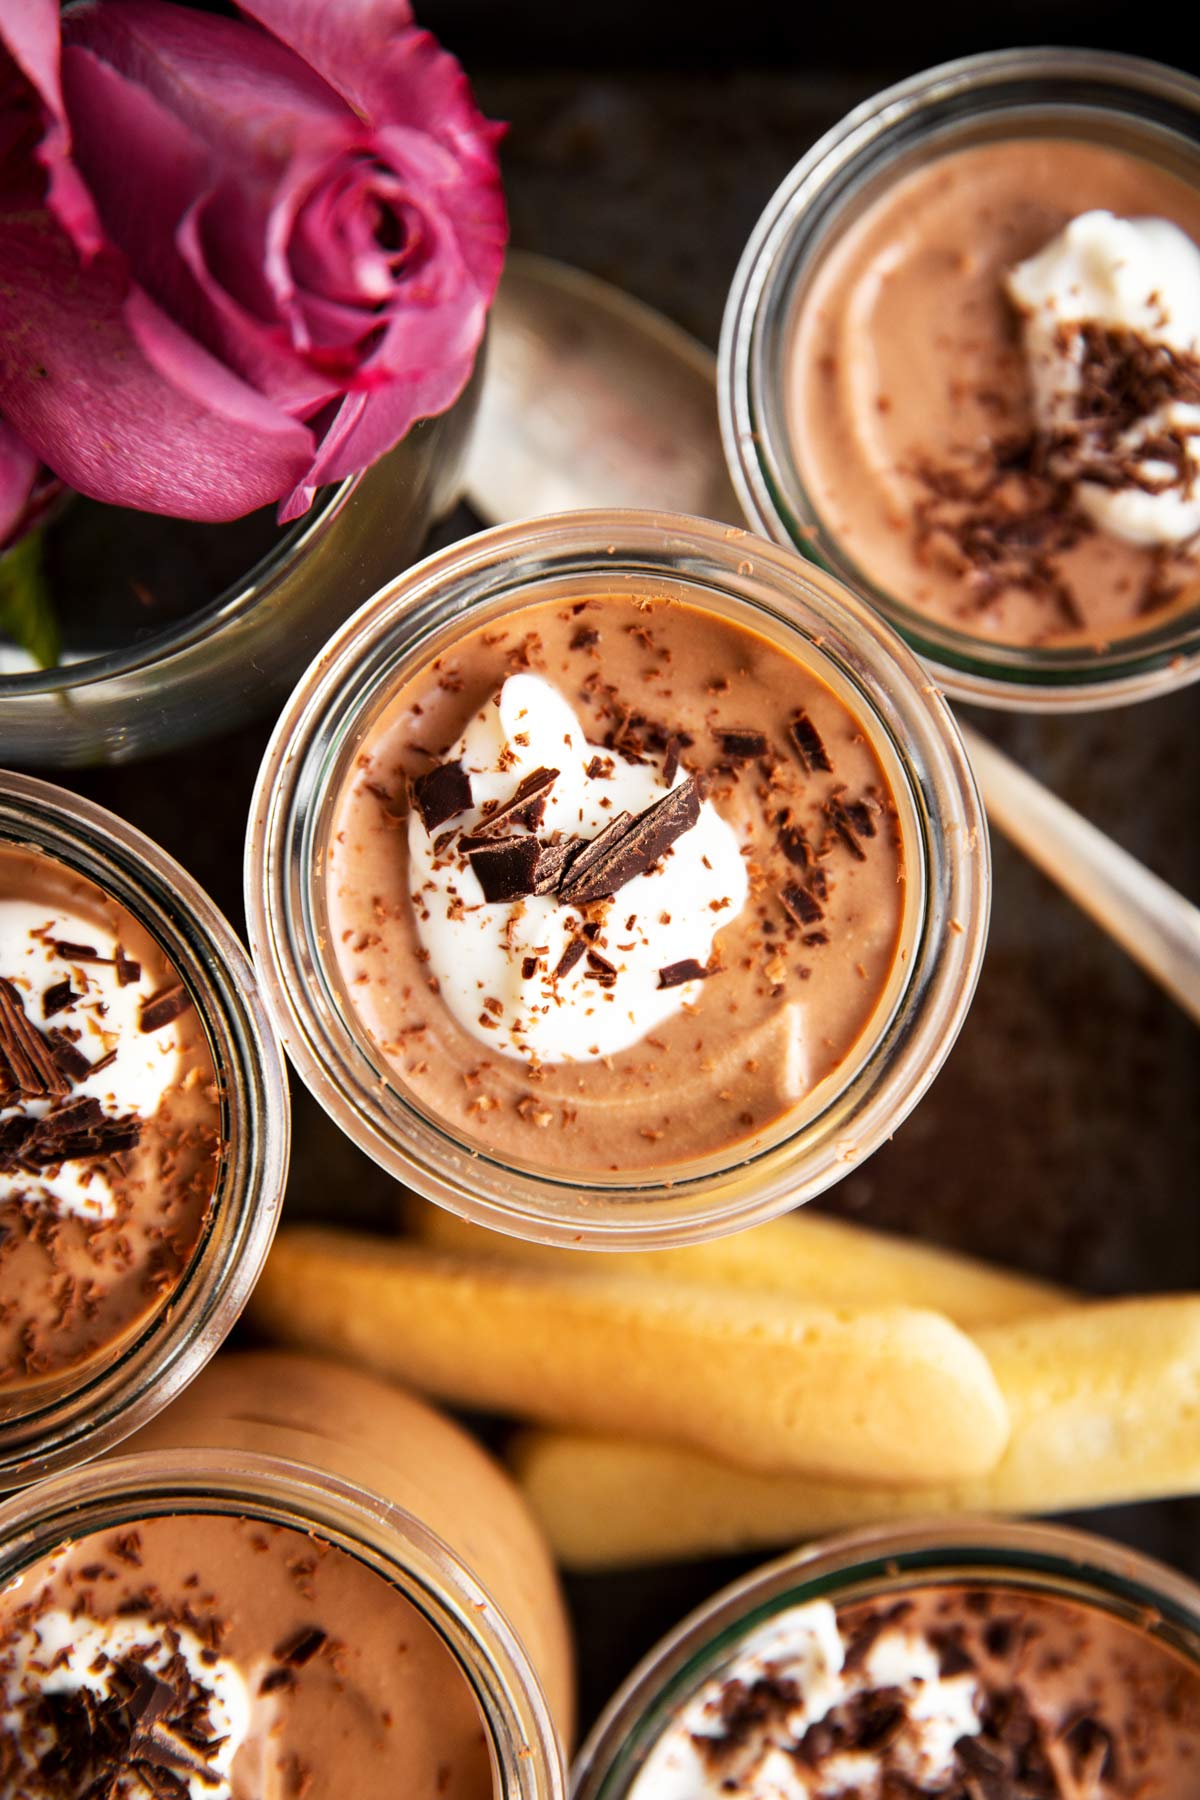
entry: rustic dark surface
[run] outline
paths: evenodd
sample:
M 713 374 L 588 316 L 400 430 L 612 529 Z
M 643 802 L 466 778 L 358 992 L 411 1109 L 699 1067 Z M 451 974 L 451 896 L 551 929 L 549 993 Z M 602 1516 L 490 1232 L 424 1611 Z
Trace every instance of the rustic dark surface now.
M 986 967 L 971 1017 L 938 1083 L 893 1141 L 839 1187 L 829 1209 L 1003 1260 L 1102 1293 L 1199 1287 L 1200 1036 L 1142 974 L 1003 842 L 995 843 L 995 907 Z M 814 137 L 879 80 L 844 76 L 513 73 L 477 79 L 486 110 L 513 122 L 506 157 L 515 244 L 565 258 L 629 289 L 715 345 L 725 293 L 743 243 L 772 189 Z M 1182 891 L 1200 898 L 1200 737 L 1195 691 L 1144 706 L 1073 720 L 977 715 L 974 721 L 1077 808 Z M 121 813 L 168 847 L 240 922 L 240 853 L 250 787 L 270 724 L 265 720 L 204 749 L 68 778 L 68 784 Z M 586 1723 L 641 1652 L 682 1614 L 755 1559 L 737 1559 L 569 1582 L 580 1635 L 583 1718 Z M 386 1221 L 393 1210 L 395 1188 L 296 1090 L 296 1141 L 288 1214 Z M 1106 1511 L 1086 1522 L 1200 1575 L 1200 1501 Z

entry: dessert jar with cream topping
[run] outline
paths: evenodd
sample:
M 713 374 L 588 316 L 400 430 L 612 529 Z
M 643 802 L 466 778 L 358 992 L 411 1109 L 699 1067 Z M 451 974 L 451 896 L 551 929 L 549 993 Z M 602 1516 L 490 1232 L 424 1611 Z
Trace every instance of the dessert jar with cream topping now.
M 0 1786 L 34 1800 L 101 1791 L 117 1800 L 144 1793 L 215 1800 L 330 1800 L 351 1788 L 357 1800 L 407 1794 L 478 1800 L 561 1800 L 563 1739 L 570 1737 L 571 1664 L 566 1622 L 551 1562 L 531 1517 L 503 1472 L 456 1426 L 387 1384 L 313 1359 L 257 1354 L 217 1359 L 180 1400 L 124 1451 L 68 1478 L 55 1478 L 0 1506 Z
M 734 529 L 667 514 L 572 514 L 486 533 L 432 559 L 382 592 L 327 646 L 286 707 L 261 771 L 247 849 L 247 914 L 265 992 L 299 1072 L 336 1121 L 382 1165 L 428 1198 L 514 1234 L 598 1248 L 690 1241 L 766 1217 L 827 1187 L 895 1128 L 935 1074 L 967 1009 L 982 954 L 988 901 L 987 832 L 950 715 L 903 646 L 864 606 L 796 558 Z
M 858 1534 L 792 1554 L 733 1585 L 690 1617 L 642 1662 L 610 1704 L 580 1753 L 573 1778 L 573 1800 L 704 1800 L 704 1796 L 889 1799 L 994 1800 L 1188 1800 L 1200 1790 L 1200 1588 L 1159 1564 L 1087 1533 L 1039 1525 L 944 1521 Z
M 792 544 L 860 592 L 907 637 L 954 697 L 1014 708 L 1093 708 L 1155 696 L 1200 676 L 1200 83 L 1158 65 L 1096 52 L 1038 49 L 987 53 L 927 71 L 863 103 L 810 150 L 770 201 L 746 250 L 726 306 L 719 381 L 722 430 L 732 477 L 751 522 L 778 541 Z
M 0 776 L 0 1485 L 14 1486 L 83 1460 L 128 1435 L 161 1408 L 212 1354 L 238 1316 L 270 1246 L 286 1175 L 290 1115 L 282 1059 L 243 950 L 207 897 L 154 843 L 91 803 L 29 777 Z

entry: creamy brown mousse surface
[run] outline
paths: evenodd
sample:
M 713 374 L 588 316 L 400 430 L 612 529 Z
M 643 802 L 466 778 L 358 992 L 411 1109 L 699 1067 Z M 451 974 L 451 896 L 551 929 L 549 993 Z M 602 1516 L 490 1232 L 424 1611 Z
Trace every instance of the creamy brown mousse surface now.
M 494 1787 L 484 1725 L 466 1681 L 434 1630 L 383 1577 L 317 1537 L 251 1519 L 184 1513 L 86 1537 L 37 1567 L 0 1600 L 0 1690 L 10 1693 L 0 1737 L 0 1789 L 23 1800 L 78 1800 L 83 1794 L 180 1800 L 207 1791 L 222 1800 L 393 1800 L 397 1794 L 420 1800 L 486 1800 Z M 118 1639 L 94 1691 L 47 1691 L 36 1682 L 13 1704 L 13 1682 L 31 1670 L 31 1645 L 50 1614 L 71 1614 L 77 1634 L 112 1621 L 136 1633 L 133 1647 Z M 249 1701 L 248 1728 L 226 1773 L 215 1758 L 224 1721 L 211 1702 L 219 1673 L 232 1664 Z
M 1147 1632 L 1080 1604 L 1011 1590 L 946 1586 L 919 1590 L 900 1600 L 839 1607 L 836 1620 L 845 1649 L 840 1699 L 790 1742 L 788 1793 L 878 1800 L 1190 1800 L 1200 1793 L 1200 1671 Z M 711 1710 L 703 1738 L 693 1737 L 717 1791 L 764 1793 L 766 1746 L 784 1747 L 796 1723 L 797 1686 L 769 1664 L 729 1682 Z M 913 1641 L 934 1651 L 935 1675 L 904 1679 Z M 970 1729 L 932 1725 L 933 1718 L 954 1719 L 953 1689 L 958 1689 Z
M 793 453 L 802 480 L 824 528 L 857 569 L 888 596 L 956 630 L 1017 645 L 1104 643 L 1145 629 L 1196 602 L 1187 592 L 1200 575 L 1194 544 L 1169 551 L 1137 546 L 1100 531 L 1076 509 L 1070 487 L 1045 475 L 1016 313 L 1002 286 L 1007 271 L 1045 246 L 1076 215 L 1094 209 L 1167 219 L 1200 242 L 1200 191 L 1147 160 L 1081 140 L 1010 139 L 945 155 L 901 177 L 873 201 L 826 255 L 798 309 L 786 375 Z
M 630 1173 L 753 1143 L 802 1098 L 790 1084 L 786 1044 L 800 1017 L 808 1054 L 807 1092 L 849 1058 L 881 1000 L 894 964 L 903 905 L 903 861 L 894 802 L 861 726 L 814 673 L 770 641 L 696 607 L 647 595 L 528 605 L 494 626 L 473 631 L 397 693 L 370 734 L 337 805 L 328 854 L 327 893 L 331 939 L 353 1010 L 395 1074 L 447 1127 L 498 1154 L 565 1170 Z M 696 1000 L 627 1050 L 598 1060 L 534 1064 L 496 1053 L 460 1027 L 439 999 L 419 938 L 409 883 L 406 814 L 413 782 L 437 766 L 510 675 L 524 669 L 545 677 L 574 708 L 590 742 L 638 756 L 671 757 L 704 778 L 708 799 L 737 834 L 750 879 L 750 898 L 715 938 L 715 963 Z M 617 896 L 580 909 L 599 1001 L 607 962 L 618 961 L 627 922 Z
M 21 1405 L 23 1395 L 111 1353 L 169 1299 L 200 1238 L 212 1202 L 220 1140 L 213 1060 L 202 1024 L 160 948 L 127 912 L 90 883 L 47 856 L 17 847 L 0 847 L 0 916 L 10 920 L 0 943 L 0 1380 L 0 1409 Z M 174 1076 L 150 1115 L 119 1106 L 132 1063 L 171 1056 Z M 133 1027 L 117 1031 L 114 985 Z M 75 1207 L 54 1199 L 55 1183 L 75 1188 Z

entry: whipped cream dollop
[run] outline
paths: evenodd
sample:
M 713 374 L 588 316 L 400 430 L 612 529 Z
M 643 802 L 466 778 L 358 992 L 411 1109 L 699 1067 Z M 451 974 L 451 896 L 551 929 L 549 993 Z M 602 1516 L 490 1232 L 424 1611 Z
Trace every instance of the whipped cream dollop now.
M 1053 470 L 1075 483 L 1078 505 L 1099 528 L 1137 545 L 1178 545 L 1200 530 L 1200 248 L 1177 226 L 1158 218 L 1122 219 L 1102 210 L 1077 215 L 1047 246 L 1009 272 L 1006 291 L 1020 312 L 1038 425 L 1049 446 Z
M 155 989 L 149 972 L 122 953 L 114 935 L 96 922 L 43 903 L 4 898 L 0 903 L 0 974 L 21 1004 L 29 1024 L 43 1036 L 60 1031 L 96 1072 L 72 1077 L 69 1100 L 93 1099 L 108 1118 L 152 1119 L 167 1091 L 180 1080 L 182 1054 L 177 1026 L 171 1020 L 155 1030 L 142 1030 L 142 1008 Z M 38 1169 L 0 1170 L 0 1203 L 16 1198 L 48 1204 L 60 1212 L 95 1220 L 112 1218 L 116 1199 L 101 1166 L 95 1159 L 81 1158 Z M 0 1129 L 15 1117 L 44 1118 L 57 1101 L 0 1092 Z
M 631 1789 L 631 1800 L 721 1800 L 734 1792 L 744 1800 L 799 1800 L 811 1796 L 882 1800 L 886 1775 L 901 1775 L 922 1792 L 935 1792 L 956 1773 L 955 1744 L 980 1732 L 978 1681 L 970 1671 L 943 1676 L 938 1652 L 923 1634 L 896 1623 L 877 1633 L 862 1656 L 849 1659 L 833 1606 L 820 1601 L 787 1609 L 744 1640 L 734 1661 L 693 1696 L 652 1748 Z M 849 1716 L 876 1695 L 890 1714 L 880 1749 L 846 1747 L 855 1737 Z
M 748 897 L 748 879 L 736 834 L 706 799 L 700 802 L 695 820 L 648 870 L 624 881 L 606 907 L 584 910 L 551 892 L 489 902 L 460 840 L 485 824 L 489 809 L 509 802 L 524 778 L 554 770 L 535 833 L 542 842 L 595 838 L 624 813 L 637 816 L 688 781 L 686 772 L 648 754 L 640 761 L 588 741 L 569 702 L 543 677 L 522 672 L 508 678 L 447 754 L 470 780 L 470 805 L 429 827 L 415 806 L 408 827 L 412 897 L 420 939 L 442 999 L 460 1025 L 493 1052 L 545 1063 L 596 1059 L 630 1047 L 699 996 L 702 978 L 675 980 L 681 964 L 709 968 L 716 933 L 735 918 Z
M 252 1704 L 247 1680 L 234 1662 L 215 1651 L 185 1624 L 159 1625 L 134 1617 L 97 1620 L 48 1609 L 21 1636 L 5 1645 L 4 1711 L 0 1729 L 20 1745 L 24 1764 L 31 1768 L 62 1744 L 46 1713 L 46 1700 L 63 1702 L 86 1691 L 96 1706 L 117 1709 L 116 1732 L 123 1731 L 126 1719 L 144 1719 L 156 1736 L 146 1754 L 181 1782 L 189 1800 L 233 1800 L 233 1763 L 251 1728 Z M 119 1714 L 121 1702 L 143 1668 L 167 1686 L 143 1712 L 136 1697 L 126 1715 Z M 133 1765 L 103 1791 L 115 1800 L 142 1800 L 150 1790 Z M 128 1747 L 131 1765 L 138 1748 L 136 1737 Z

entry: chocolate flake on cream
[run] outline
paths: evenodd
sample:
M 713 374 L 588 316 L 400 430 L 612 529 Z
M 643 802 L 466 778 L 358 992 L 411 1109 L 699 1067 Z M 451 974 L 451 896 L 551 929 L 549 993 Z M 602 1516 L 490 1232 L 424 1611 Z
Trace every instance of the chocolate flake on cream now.
M 469 809 L 473 803 L 470 778 L 459 761 L 441 764 L 412 781 L 412 796 L 427 831 L 431 833 L 441 824 Z
M 190 996 L 182 983 L 175 983 L 147 997 L 140 1008 L 139 1027 L 144 1034 L 156 1031 L 180 1017 L 192 1004 Z
M 557 769 L 539 768 L 524 778 L 508 801 L 500 805 L 472 829 L 472 840 L 495 837 L 508 825 L 521 825 L 534 832 L 543 820 L 548 793 L 561 772 Z
M 630 880 L 649 871 L 679 837 L 694 827 L 699 817 L 702 797 L 700 785 L 695 776 L 691 776 L 638 816 L 609 848 L 591 860 L 580 874 L 577 861 L 571 864 L 558 892 L 564 904 L 579 905 L 614 894 Z
M 53 1099 L 67 1095 L 72 1083 L 59 1067 L 50 1044 L 28 1019 L 18 990 L 10 980 L 0 978 L 0 1096 L 28 1099 Z
M 688 982 L 707 978 L 716 971 L 701 964 L 696 959 L 684 959 L 660 968 L 658 975 L 658 988 L 667 989 L 682 985 Z

